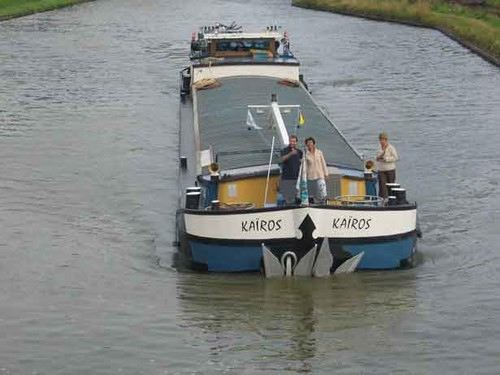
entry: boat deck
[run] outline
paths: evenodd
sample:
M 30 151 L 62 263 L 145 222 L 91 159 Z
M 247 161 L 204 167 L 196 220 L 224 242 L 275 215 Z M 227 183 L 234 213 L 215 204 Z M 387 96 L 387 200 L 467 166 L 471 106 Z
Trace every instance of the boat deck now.
M 192 64 L 193 67 L 196 68 L 208 66 L 227 65 L 259 65 L 257 64 L 267 65 L 271 64 L 274 65 L 288 65 L 299 66 L 299 62 L 296 58 L 288 56 L 284 57 L 280 56 L 275 57 L 259 56 L 253 57 L 232 57 L 210 58 L 193 59 Z
M 318 148 L 322 150 L 328 165 L 350 168 L 360 170 L 364 169 L 362 159 L 348 143 L 332 123 L 321 111 L 303 86 L 291 86 L 280 83 L 278 79 L 263 77 L 245 77 L 218 78 L 219 87 L 196 91 L 198 120 L 201 150 L 211 148 L 217 156 L 220 168 L 224 170 L 268 164 L 272 135 L 278 135 L 270 126 L 269 116 L 264 113 L 260 114 L 253 112 L 255 121 L 263 130 L 249 130 L 246 124 L 248 105 L 270 105 L 271 94 L 276 94 L 279 105 L 300 105 L 305 119 L 305 124 L 297 129 L 297 110 L 282 114 L 289 134 L 298 134 L 300 147 L 303 147 L 304 139 L 310 136 L 315 137 Z M 276 152 L 273 162 L 278 163 L 279 150 L 283 147 L 276 136 Z

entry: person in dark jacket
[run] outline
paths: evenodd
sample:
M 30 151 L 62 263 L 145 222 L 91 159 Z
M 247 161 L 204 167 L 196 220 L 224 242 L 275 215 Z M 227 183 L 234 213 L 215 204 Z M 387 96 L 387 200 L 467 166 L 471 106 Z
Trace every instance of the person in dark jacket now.
M 282 169 L 280 185 L 280 191 L 287 204 L 293 204 L 296 202 L 297 194 L 297 190 L 296 186 L 301 164 L 303 153 L 301 150 L 297 149 L 297 145 L 298 139 L 296 135 L 289 135 L 289 145 L 281 150 L 281 169 Z

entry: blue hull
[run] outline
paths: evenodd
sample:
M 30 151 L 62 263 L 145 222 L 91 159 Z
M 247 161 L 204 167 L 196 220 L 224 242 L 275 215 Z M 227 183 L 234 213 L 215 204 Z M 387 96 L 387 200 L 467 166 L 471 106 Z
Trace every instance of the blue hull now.
M 242 272 L 246 271 L 251 272 L 260 270 L 262 255 L 262 250 L 260 245 L 252 245 L 248 246 L 242 245 L 230 245 L 208 244 L 192 240 L 188 242 L 191 250 L 191 258 L 193 263 L 200 265 L 206 265 L 207 270 L 213 272 Z
M 354 256 L 362 252 L 364 252 L 362 259 L 357 268 L 358 269 L 393 269 L 402 267 L 404 265 L 411 265 L 414 254 L 416 250 L 416 237 L 414 236 L 398 240 L 385 242 L 368 244 L 346 245 L 343 246 L 343 250 Z
M 201 240 L 189 239 L 187 243 L 192 264 L 210 272 L 251 272 L 260 271 L 262 262 L 262 249 L 260 244 L 238 244 L 238 242 L 222 244 L 212 242 L 206 243 Z M 360 253 L 365 253 L 357 269 L 370 269 L 374 270 L 387 269 L 395 269 L 412 265 L 412 261 L 416 248 L 416 233 L 406 237 L 390 240 L 342 244 L 337 240 L 330 240 L 330 246 L 335 260 L 340 256 L 345 260 Z

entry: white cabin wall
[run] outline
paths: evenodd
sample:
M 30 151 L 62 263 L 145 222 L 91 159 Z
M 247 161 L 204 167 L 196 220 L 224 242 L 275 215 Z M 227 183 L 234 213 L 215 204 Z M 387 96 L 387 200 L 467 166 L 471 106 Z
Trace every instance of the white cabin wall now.
M 257 76 L 274 77 L 280 79 L 285 79 L 297 81 L 299 80 L 299 66 L 273 65 L 225 65 L 221 66 L 217 66 L 194 68 L 193 82 L 196 82 L 202 79 L 214 79 L 235 76 Z

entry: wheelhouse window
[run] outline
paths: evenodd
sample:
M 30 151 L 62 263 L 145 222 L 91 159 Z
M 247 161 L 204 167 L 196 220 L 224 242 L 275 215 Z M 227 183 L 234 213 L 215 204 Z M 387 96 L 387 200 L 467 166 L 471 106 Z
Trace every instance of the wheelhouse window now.
M 259 39 L 257 40 L 222 40 L 217 42 L 216 47 L 216 52 L 250 52 L 253 50 L 264 50 L 268 51 L 271 50 L 270 45 L 270 40 L 263 40 Z

